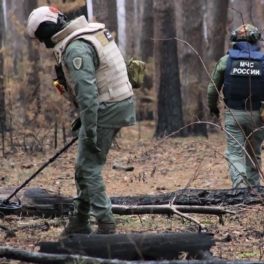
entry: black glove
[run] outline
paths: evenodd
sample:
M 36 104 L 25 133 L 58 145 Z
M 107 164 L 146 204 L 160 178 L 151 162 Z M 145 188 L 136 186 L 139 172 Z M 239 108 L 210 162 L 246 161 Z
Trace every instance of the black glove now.
M 90 137 L 86 137 L 85 139 L 85 143 L 90 152 L 94 154 L 101 152 L 101 149 L 97 147 L 97 146 L 95 142 L 94 138 Z
M 220 112 L 218 108 L 217 107 L 215 108 L 210 108 L 210 113 L 211 117 L 214 117 L 219 118 L 220 116 Z

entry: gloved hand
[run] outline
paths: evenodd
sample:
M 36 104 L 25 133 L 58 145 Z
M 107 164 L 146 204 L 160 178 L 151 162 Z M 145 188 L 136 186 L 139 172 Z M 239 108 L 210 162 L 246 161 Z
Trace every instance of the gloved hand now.
M 85 143 L 87 147 L 90 151 L 91 153 L 95 154 L 101 152 L 101 149 L 97 147 L 96 143 L 95 142 L 94 138 L 90 137 L 86 137 L 85 139 Z
M 214 117 L 219 118 L 220 116 L 220 112 L 218 108 L 217 107 L 215 108 L 210 108 L 210 113 L 211 117 Z

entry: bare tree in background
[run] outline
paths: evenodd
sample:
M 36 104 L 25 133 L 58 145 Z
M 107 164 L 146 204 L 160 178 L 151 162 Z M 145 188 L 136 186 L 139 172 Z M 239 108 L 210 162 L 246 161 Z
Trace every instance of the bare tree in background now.
M 203 83 L 203 76 L 206 74 L 199 58 L 190 46 L 186 44 L 183 46 L 182 69 L 182 76 L 181 80 L 182 84 L 181 88 L 183 104 L 183 118 L 185 124 L 189 124 L 195 121 L 204 119 L 205 108 L 204 104 L 205 92 L 207 83 Z M 182 5 L 183 15 L 183 39 L 193 47 L 198 52 L 199 56 L 203 57 L 204 48 L 203 21 L 203 16 L 204 0 L 198 0 L 194 1 L 190 0 L 185 0 Z M 188 127 L 188 134 L 196 136 L 201 135 L 207 137 L 207 130 L 205 124 L 194 124 Z
M 22 121 L 26 119 L 28 100 L 30 100 L 30 97 L 27 93 L 26 86 L 25 69 L 28 67 L 21 67 L 24 57 L 24 53 L 28 48 L 20 48 L 27 42 L 25 36 L 24 22 L 25 18 L 24 13 L 23 1 L 9 0 L 5 1 L 6 7 L 6 32 L 8 32 L 6 35 L 6 43 L 8 43 L 5 54 L 7 61 L 5 72 L 6 82 L 7 88 L 14 79 L 18 80 L 17 85 L 11 84 L 10 92 L 14 98 L 18 98 L 18 102 L 19 102 L 11 112 L 11 119 L 16 122 L 16 120 Z M 14 101 L 10 100 L 11 107 L 13 107 L 13 102 Z M 14 110 L 16 114 L 13 116 Z
M 3 5 L 3 1 L 0 1 L 0 129 L 2 133 L 2 137 L 4 137 L 4 133 L 6 129 L 5 123 L 6 119 L 5 99 L 5 95 L 4 76 L 4 65 L 3 52 L 4 44 L 3 46 L 4 41 L 4 37 L 5 31 L 4 22 Z
M 86 4 L 82 6 L 80 6 L 77 8 L 73 9 L 69 11 L 64 11 L 64 14 L 67 16 L 68 20 L 73 20 L 80 16 L 84 15 L 88 21 L 88 15 L 87 8 Z
M 40 57 L 39 53 L 33 41 L 29 39 L 27 35 L 25 37 L 28 41 L 27 45 L 28 51 L 27 53 L 29 66 L 27 68 L 25 73 L 26 77 L 26 89 L 24 89 L 25 96 L 27 97 L 28 101 L 27 100 L 28 106 L 29 115 L 30 116 L 26 115 L 26 121 L 30 121 L 34 122 L 36 118 L 37 118 L 41 111 L 40 87 L 39 73 L 40 69 L 39 65 Z M 37 1 L 24 0 L 23 9 L 24 7 L 24 26 L 26 27 L 28 18 L 31 12 L 38 7 Z M 32 104 L 33 101 L 35 101 L 33 105 Z M 32 115 L 34 112 L 34 116 Z
M 158 119 L 155 133 L 155 137 L 163 137 L 177 131 L 178 130 L 183 127 L 181 94 L 180 89 L 180 81 L 178 63 L 177 46 L 177 42 L 173 39 L 176 35 L 175 6 L 175 0 L 154 0 L 154 31 L 155 41 L 154 46 L 155 68 L 155 77 L 156 75 L 155 83 L 158 94 Z M 183 131 L 175 136 L 183 135 L 184 131 Z
M 143 14 L 142 21 L 142 30 L 140 36 L 140 55 L 142 60 L 146 62 L 148 62 L 149 59 L 153 57 L 153 43 L 154 31 L 153 10 L 153 0 L 144 0 Z
M 126 41 L 126 45 L 125 50 L 126 54 L 126 58 L 130 59 L 128 58 L 135 56 L 135 47 L 136 43 L 135 30 L 135 7 L 134 0 L 128 0 L 130 1 L 125 1 L 125 28 L 126 36 L 125 34 Z
M 12 63 L 14 74 L 22 75 L 20 74 L 23 74 L 19 71 L 21 60 L 22 62 L 23 54 L 23 50 L 21 49 L 21 45 L 24 41 L 24 37 L 21 33 L 21 26 L 23 25 L 23 21 L 24 17 L 23 12 L 20 11 L 23 10 L 23 1 L 10 0 L 6 0 L 5 2 L 6 6 L 6 12 L 7 22 L 6 29 L 8 33 L 6 37 L 6 40 L 8 44 L 9 42 L 8 48 L 8 52 L 7 54 L 12 56 L 13 60 L 13 65 Z
M 246 0 L 233 0 L 235 1 L 230 1 L 230 6 L 231 10 L 230 11 L 232 15 L 233 29 L 234 29 L 240 26 L 243 22 L 246 23 L 252 24 L 255 26 L 260 28 L 263 27 L 262 14 L 262 7 L 261 0 L 248 1 Z M 242 17 L 243 15 L 243 19 L 242 21 Z
M 93 0 L 93 13 L 97 22 L 103 23 L 107 26 L 105 27 L 110 30 L 110 32 L 114 35 L 116 43 L 118 44 L 118 33 L 117 14 L 117 4 L 116 0 Z
M 117 4 L 116 0 L 108 0 L 108 13 L 109 11 L 108 18 L 108 24 L 109 29 L 111 32 L 115 32 L 115 40 L 118 45 L 118 30 L 117 13 Z
M 262 18 L 264 13 L 264 4 L 262 0 L 247 1 L 245 0 L 232 0 L 234 1 L 229 1 L 229 6 L 227 18 L 227 23 L 225 39 L 225 50 L 227 50 L 231 47 L 231 43 L 229 39 L 231 31 L 232 31 L 238 27 L 244 22 L 245 23 L 253 24 L 254 26 L 258 27 L 261 32 L 262 32 L 263 28 Z
M 205 16 L 204 21 L 204 26 L 205 30 L 204 35 L 207 49 L 207 53 L 204 53 L 203 59 L 207 67 L 209 73 L 211 74 L 212 71 L 219 59 L 226 54 L 227 47 L 230 43 L 229 39 L 229 35 L 227 39 L 227 30 L 228 24 L 227 24 L 229 12 L 233 12 L 228 9 L 229 5 L 229 0 L 216 0 L 212 1 L 208 0 L 206 2 L 206 11 L 204 15 Z M 208 126 L 208 132 L 217 132 L 216 127 L 212 126 Z M 219 123 L 215 118 L 211 118 L 212 122 Z M 207 89 L 207 84 L 209 83 L 209 79 L 205 77 L 205 80 L 208 79 L 208 83 L 205 85 L 205 89 Z
M 215 0 L 213 1 L 207 0 L 207 22 L 206 26 L 207 30 L 207 43 L 208 49 L 207 60 L 208 58 L 210 73 L 212 66 L 224 55 L 225 51 L 225 41 L 227 22 L 227 16 L 228 12 L 229 0 Z
M 145 0 L 134 0 L 135 10 L 135 50 L 135 58 L 141 58 L 141 39 L 143 27 L 143 13 Z M 149 12 L 151 12 L 153 17 L 153 0 L 150 2 L 152 2 L 149 7 L 150 7 Z

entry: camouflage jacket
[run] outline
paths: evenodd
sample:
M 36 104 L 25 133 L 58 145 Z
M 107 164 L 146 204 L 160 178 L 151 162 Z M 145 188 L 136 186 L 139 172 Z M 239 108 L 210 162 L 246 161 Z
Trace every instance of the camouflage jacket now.
M 207 106 L 211 109 L 213 109 L 217 107 L 218 97 L 219 99 L 219 93 L 221 90 L 224 83 L 224 80 L 225 72 L 227 64 L 227 60 L 229 55 L 225 55 L 218 61 L 211 75 L 212 80 L 211 81 L 208 86 L 207 91 Z

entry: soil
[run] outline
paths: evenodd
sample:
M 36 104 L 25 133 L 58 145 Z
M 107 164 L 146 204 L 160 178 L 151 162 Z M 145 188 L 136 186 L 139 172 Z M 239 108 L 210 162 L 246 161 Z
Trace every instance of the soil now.
M 227 164 L 224 155 L 226 144 L 224 134 L 220 132 L 210 134 L 208 139 L 201 137 L 154 139 L 155 123 L 151 121 L 139 122 L 136 126 L 122 129 L 111 149 L 103 173 L 109 197 L 117 196 L 152 195 L 174 191 L 187 188 L 211 189 L 228 189 L 232 188 Z M 192 214 L 192 216 L 205 225 L 208 231 L 213 233 L 215 238 L 222 239 L 230 234 L 232 241 L 225 243 L 219 243 L 210 251 L 217 257 L 230 260 L 264 260 L 263 239 L 263 209 L 261 205 L 247 206 L 241 205 L 227 208 L 232 210 L 240 209 L 240 213 L 224 216 L 224 225 L 220 224 L 217 216 Z M 42 219 L 35 217 L 19 217 L 10 215 L 0 219 L 0 246 L 7 246 L 29 250 L 38 250 L 37 241 L 57 241 L 59 233 L 63 230 L 67 217 L 50 219 Z M 0 160 L 1 170 L 0 175 L 1 187 L 9 186 L 18 187 L 52 156 L 56 153 L 55 149 L 47 148 L 45 152 L 35 150 L 31 152 L 22 151 L 22 148 L 18 148 L 16 153 L 6 151 L 6 157 Z M 33 180 L 26 187 L 38 187 L 48 189 L 65 196 L 74 196 L 76 192 L 74 182 L 74 165 L 77 148 L 76 142 L 70 149 L 47 167 Z M 117 233 L 142 232 L 198 232 L 196 224 L 176 216 L 170 217 L 163 215 L 141 215 L 123 216 L 116 215 L 117 223 Z M 127 171 L 112 169 L 115 161 L 124 166 L 134 167 L 134 171 Z M 39 228 L 47 222 L 49 223 L 49 228 Z M 1 258 L 0 263 L 6 263 L 9 261 Z M 51 144 L 52 139 L 46 140 L 46 144 Z M 64 147 L 60 140 L 59 149 Z M 23 263 L 16 261 L 10 261 L 10 263 Z M 9 228 L 9 233 L 4 229 Z M 92 221 L 93 226 L 96 222 Z

